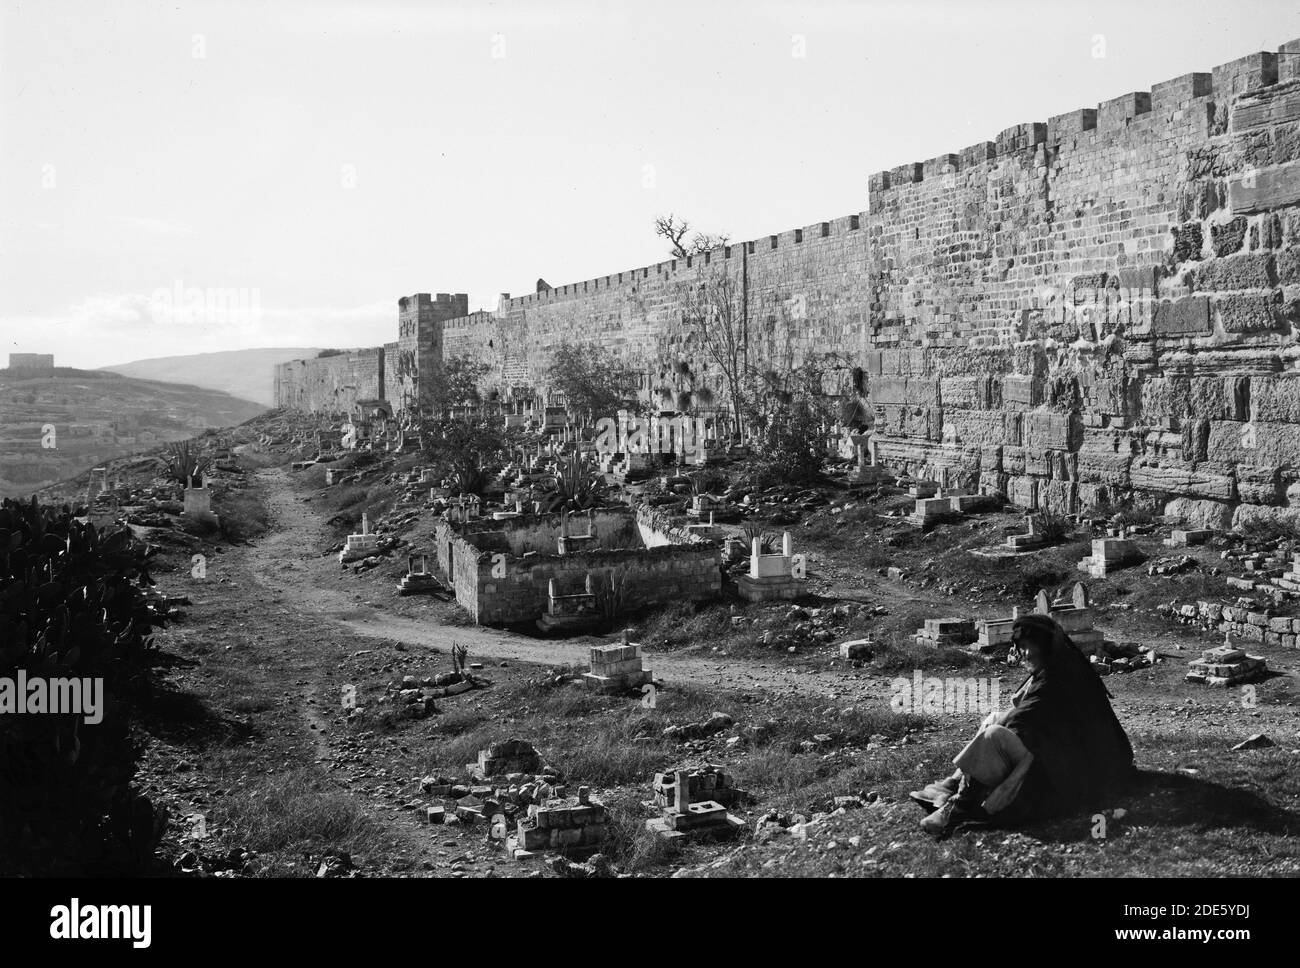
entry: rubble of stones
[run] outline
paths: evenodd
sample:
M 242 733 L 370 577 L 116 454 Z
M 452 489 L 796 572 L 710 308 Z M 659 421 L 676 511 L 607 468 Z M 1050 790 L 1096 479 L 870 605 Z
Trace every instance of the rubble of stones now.
M 1166 606 L 1166 613 L 1178 622 L 1225 635 L 1231 640 L 1252 644 L 1295 649 L 1300 642 L 1300 614 L 1279 614 L 1275 608 L 1264 606 L 1251 598 L 1238 598 L 1232 604 L 1202 600 L 1192 603 Z
M 771 607 L 756 615 L 731 615 L 731 623 L 734 628 L 752 629 L 757 635 L 754 644 L 765 649 L 779 649 L 791 654 L 810 647 L 832 643 L 846 635 L 852 621 L 866 617 L 887 615 L 888 608 L 854 603 L 808 608 L 801 606 Z

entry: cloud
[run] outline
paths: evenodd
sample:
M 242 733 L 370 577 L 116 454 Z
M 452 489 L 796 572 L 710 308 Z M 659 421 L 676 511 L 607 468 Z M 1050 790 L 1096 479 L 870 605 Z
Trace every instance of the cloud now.
M 322 31 L 336 31 L 347 35 L 370 34 L 381 36 L 442 33 L 459 31 L 494 32 L 503 30 L 559 26 L 577 16 L 587 22 L 606 19 L 617 11 L 604 10 L 601 5 L 573 0 L 553 0 L 549 3 L 483 4 L 405 3 L 391 2 L 352 2 L 330 7 L 309 5 L 304 7 L 282 8 L 284 27 L 292 31 L 316 36 Z
M 1008 0 L 982 8 L 978 5 L 957 1 L 919 3 L 914 0 L 877 0 L 868 4 L 851 0 L 827 0 L 817 3 L 795 2 L 791 0 L 772 0 L 757 8 L 762 16 L 788 29 L 816 29 L 829 31 L 847 29 L 875 31 L 882 27 L 893 31 L 922 28 L 952 32 L 970 27 L 980 20 L 990 20 L 1007 13 L 1006 7 L 1024 6 L 1025 0 Z
M 193 232 L 189 226 L 172 220 L 155 218 L 130 216 L 115 216 L 110 220 L 119 225 L 139 232 L 146 235 L 165 238 L 176 238 L 190 236 Z
M 162 298 L 165 289 L 150 293 L 122 293 L 89 297 L 55 314 L 0 317 L 0 327 L 6 352 L 54 352 L 57 364 L 88 368 L 116 364 L 136 359 L 266 346 L 332 346 L 342 348 L 379 345 L 396 339 L 396 306 L 390 300 L 351 307 L 265 306 L 257 290 L 216 290 L 181 287 L 172 289 L 170 300 Z M 184 297 L 198 293 L 203 295 L 201 304 Z M 183 294 L 180 306 L 176 302 L 176 292 Z

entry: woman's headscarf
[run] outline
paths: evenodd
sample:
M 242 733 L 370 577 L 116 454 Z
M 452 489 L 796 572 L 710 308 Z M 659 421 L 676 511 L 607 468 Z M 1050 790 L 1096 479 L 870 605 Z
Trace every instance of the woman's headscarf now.
M 1132 747 L 1110 704 L 1110 696 L 1097 672 L 1057 622 L 1047 615 L 1034 614 L 1017 618 L 1012 631 L 1013 642 L 1032 642 L 1040 648 L 1043 666 L 1030 675 L 1020 702 L 1009 713 L 1003 723 L 1015 733 L 1034 755 L 1056 795 L 1068 806 L 1101 795 L 1132 770 Z

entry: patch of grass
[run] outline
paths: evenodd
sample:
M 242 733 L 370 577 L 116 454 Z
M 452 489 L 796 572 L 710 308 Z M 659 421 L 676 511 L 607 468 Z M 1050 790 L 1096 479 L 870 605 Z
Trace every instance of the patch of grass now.
M 365 486 L 358 484 L 351 484 L 340 486 L 328 492 L 328 506 L 339 511 L 344 511 L 355 508 L 368 499 L 368 490 Z
M 794 753 L 784 746 L 765 746 L 749 754 L 735 769 L 739 786 L 744 789 L 774 795 L 784 804 L 791 795 L 808 787 L 816 780 L 828 777 L 838 772 L 833 761 L 827 761 L 814 754 Z
M 644 783 L 656 770 L 665 766 L 665 751 L 660 743 L 636 743 L 626 730 L 626 722 L 621 725 L 616 722 L 613 729 L 603 729 L 587 737 L 556 757 L 559 767 L 572 782 L 580 781 L 600 786 L 612 786 L 628 783 Z
M 476 728 L 482 718 L 479 714 L 464 710 L 453 710 L 438 717 L 436 721 L 436 728 L 438 733 L 453 737 L 459 736 Z
M 249 715 L 268 711 L 275 708 L 275 701 L 270 696 L 241 696 L 233 701 L 230 705 L 230 710 L 236 714 Z
M 341 791 L 322 789 L 321 779 L 310 770 L 297 770 L 286 773 L 278 773 L 251 784 L 245 783 L 225 803 L 224 815 L 219 818 L 225 840 L 264 853 L 287 855 L 317 852 L 326 848 L 342 850 L 354 855 L 365 854 L 380 850 L 391 836 L 379 821 L 362 808 L 357 798 Z
M 820 511 L 808 522 L 794 530 L 797 548 L 816 544 L 824 550 L 864 552 L 868 560 L 864 563 L 866 567 L 878 567 L 888 560 L 879 539 L 878 531 L 881 521 L 875 510 L 865 502 L 861 502 L 837 514 L 832 514 L 825 510 Z M 872 530 L 864 538 L 864 529 Z
M 679 853 L 677 849 L 645 828 L 647 813 L 634 793 L 625 791 L 606 798 L 604 802 L 608 811 L 607 840 L 601 850 L 615 862 L 623 873 L 634 874 L 655 873 Z
M 880 641 L 875 648 L 870 667 L 874 673 L 910 673 L 914 670 L 961 669 L 984 665 L 981 660 L 961 649 L 951 648 L 935 648 L 918 644 L 905 638 Z
M 654 611 L 644 616 L 639 625 L 638 633 L 645 644 L 659 648 L 676 649 L 705 642 L 724 647 L 752 636 L 752 630 L 737 630 L 732 627 L 730 607 L 724 603 L 697 603 L 683 602 Z
M 480 725 L 474 728 L 466 730 L 438 745 L 434 752 L 433 760 L 442 769 L 459 775 L 464 772 L 465 764 L 475 761 L 479 751 L 488 747 L 494 742 L 510 738 L 508 731 L 492 726 Z M 519 735 L 526 735 L 521 731 Z
M 213 509 L 220 519 L 220 529 L 226 540 L 249 541 L 265 533 L 270 527 L 270 511 L 259 489 L 242 489 L 229 491 L 214 498 Z
M 257 452 L 250 450 L 244 450 L 237 456 L 237 463 L 246 470 L 252 470 L 286 465 L 292 455 L 287 455 L 273 451 Z

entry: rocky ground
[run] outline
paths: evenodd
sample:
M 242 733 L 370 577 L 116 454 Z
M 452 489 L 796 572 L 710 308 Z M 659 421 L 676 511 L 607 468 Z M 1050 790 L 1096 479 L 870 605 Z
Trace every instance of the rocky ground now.
M 422 777 L 462 777 L 479 749 L 508 738 L 526 739 L 571 782 L 588 786 L 611 809 L 609 855 L 615 871 L 636 876 L 865 875 L 1281 874 L 1300 871 L 1295 839 L 1299 790 L 1294 650 L 1263 648 L 1272 672 L 1247 703 L 1240 692 L 1185 684 L 1186 660 L 1218 639 L 1169 621 L 1165 605 L 1223 589 L 1216 549 L 1192 549 L 1198 566 L 1164 578 L 1139 565 L 1090 584 L 1107 633 L 1155 646 L 1162 658 L 1154 667 L 1106 679 L 1143 771 L 1138 787 L 1105 810 L 1021 832 L 972 829 L 936 845 L 919 832 L 906 792 L 941 774 L 980 715 L 896 715 L 889 707 L 893 680 L 913 674 L 997 677 L 1005 697 L 1019 684 L 1019 670 L 949 650 L 920 650 L 905 640 L 929 616 L 995 617 L 1030 603 L 1037 583 L 1065 584 L 1087 545 L 1081 541 L 1024 558 L 973 565 L 969 549 L 995 545 L 1017 516 L 997 511 L 921 532 L 890 514 L 906 503 L 894 495 L 851 499 L 831 492 L 787 515 L 798 546 L 810 553 L 810 594 L 796 605 L 716 605 L 633 619 L 659 686 L 657 708 L 645 709 L 637 697 L 597 697 L 552 675 L 607 638 L 554 639 L 468 626 L 454 604 L 426 596 L 397 598 L 398 557 L 358 575 L 328 554 L 341 532 L 328 496 L 308 477 L 263 454 L 243 486 L 264 503 L 269 530 L 244 545 L 173 534 L 155 577 L 164 593 L 189 597 L 183 618 L 158 635 L 166 658 L 157 695 L 141 724 L 145 753 L 139 783 L 172 811 L 163 858 L 172 870 L 219 876 L 556 876 L 547 863 L 508 861 L 484 824 L 427 825 L 423 808 L 443 801 L 421 790 Z M 668 853 L 642 829 L 655 772 L 705 762 L 722 765 L 753 798 L 731 810 L 747 824 L 744 837 Z M 395 716 L 391 696 L 407 675 L 421 681 L 450 671 L 452 643 L 464 646 L 484 687 L 436 700 L 436 712 L 420 720 Z M 851 664 L 839 658 L 836 643 L 866 633 L 879 643 L 871 659 Z M 674 727 L 710 721 L 716 730 L 687 739 Z M 353 687 L 361 715 L 343 708 L 343 687 Z M 1137 539 L 1154 558 L 1163 553 L 1155 534 Z M 206 577 L 192 577 L 194 553 L 206 554 Z M 1257 733 L 1273 745 L 1232 750 Z M 404 533 L 418 545 L 418 524 Z

